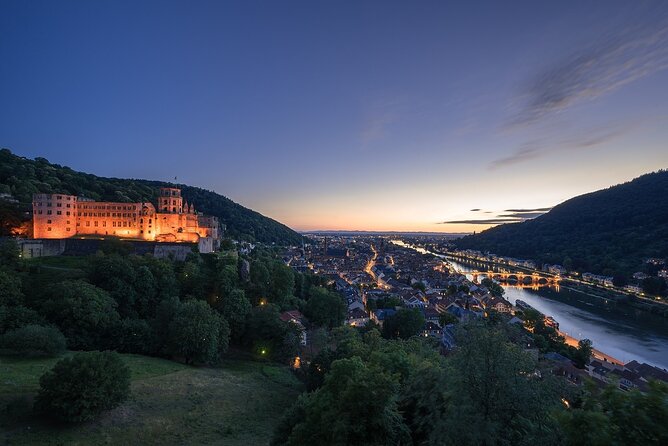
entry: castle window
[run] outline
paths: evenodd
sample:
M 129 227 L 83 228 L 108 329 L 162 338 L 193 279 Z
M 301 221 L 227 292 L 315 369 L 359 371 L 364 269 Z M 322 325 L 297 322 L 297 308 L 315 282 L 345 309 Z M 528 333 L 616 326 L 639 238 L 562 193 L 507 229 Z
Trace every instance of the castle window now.
M 116 227 L 116 222 L 114 222 L 116 221 L 112 222 L 112 227 Z
M 48 221 L 47 219 L 47 224 L 51 224 L 52 222 L 53 221 L 49 219 Z
M 66 214 L 68 216 L 70 216 L 71 212 L 70 214 L 70 211 L 67 211 Z
M 68 196 L 67 199 L 67 201 L 70 201 L 71 199 L 72 198 Z M 69 208 L 69 205 L 68 206 Z
M 48 226 L 47 231 L 51 231 L 52 229 L 53 228 L 49 227 Z
M 176 209 L 174 206 L 172 212 L 175 213 L 176 213 Z
M 69 226 L 70 222 L 69 219 L 68 221 L 67 219 L 66 224 L 68 224 Z
M 47 215 L 52 215 L 52 211 L 51 210 L 47 210 Z
M 66 206 L 68 208 L 72 207 L 70 206 L 72 205 L 68 203 Z
M 106 221 L 103 221 L 102 224 L 103 227 L 106 227 Z
M 57 211 L 57 215 L 62 215 L 62 211 Z
M 62 207 L 62 203 L 57 203 L 57 207 Z
M 86 221 L 86 226 L 89 227 L 90 225 L 90 221 Z
M 51 202 L 47 202 L 47 207 L 52 207 L 52 203 Z
M 70 230 L 69 226 L 68 228 L 67 226 L 66 231 L 69 232 Z
M 38 214 L 42 215 L 40 214 L 42 214 L 42 210 L 38 210 Z
M 151 234 L 151 230 L 148 230 L 148 233 Z
M 94 224 L 95 227 L 98 227 L 98 221 L 95 221 Z
M 62 196 L 58 195 L 60 196 L 57 196 L 58 201 L 59 200 L 62 200 Z

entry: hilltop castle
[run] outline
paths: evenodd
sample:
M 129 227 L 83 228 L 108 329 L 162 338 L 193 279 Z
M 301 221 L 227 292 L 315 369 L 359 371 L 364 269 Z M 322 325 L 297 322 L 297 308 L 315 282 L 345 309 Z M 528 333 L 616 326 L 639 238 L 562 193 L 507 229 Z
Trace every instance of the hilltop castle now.
M 194 205 L 184 202 L 179 188 L 161 188 L 156 208 L 151 202 L 128 203 L 114 202 L 99 202 L 71 195 L 57 194 L 33 194 L 33 238 L 38 239 L 62 239 L 74 237 L 96 237 L 113 236 L 126 239 L 160 242 L 175 242 L 198 243 L 201 252 L 210 252 L 216 249 L 219 243 L 219 223 L 216 217 L 208 216 L 195 212 Z

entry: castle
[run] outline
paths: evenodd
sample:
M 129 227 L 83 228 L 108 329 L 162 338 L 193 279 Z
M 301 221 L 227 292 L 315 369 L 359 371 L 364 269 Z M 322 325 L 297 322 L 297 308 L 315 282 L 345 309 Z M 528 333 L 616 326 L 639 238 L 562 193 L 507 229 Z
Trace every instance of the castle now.
M 195 212 L 194 206 L 184 201 L 179 188 L 161 188 L 158 199 L 158 209 L 150 202 L 131 203 L 94 201 L 72 195 L 56 194 L 33 194 L 33 238 L 38 239 L 62 239 L 76 237 L 96 237 L 113 236 L 126 239 L 159 242 L 174 242 L 197 243 L 201 252 L 212 252 L 217 248 L 220 240 L 218 218 Z

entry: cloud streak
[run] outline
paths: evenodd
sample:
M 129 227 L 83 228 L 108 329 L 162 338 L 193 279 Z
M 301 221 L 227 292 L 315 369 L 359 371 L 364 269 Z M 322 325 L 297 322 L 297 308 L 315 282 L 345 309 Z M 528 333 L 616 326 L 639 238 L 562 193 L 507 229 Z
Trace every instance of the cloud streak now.
M 524 209 L 507 209 L 503 211 L 506 212 L 514 212 L 518 213 L 535 212 L 546 212 L 550 211 L 553 207 L 544 207 L 544 208 Z
M 511 218 L 495 218 L 491 219 L 482 219 L 478 220 L 474 219 L 468 220 L 458 220 L 441 222 L 438 224 L 478 224 L 485 225 L 494 224 L 511 223 L 515 223 L 524 221 L 523 219 Z
M 618 126 L 615 130 L 597 129 L 590 129 L 586 131 L 580 131 L 577 135 L 561 139 L 549 144 L 543 141 L 533 141 L 525 144 L 509 155 L 491 162 L 488 168 L 492 170 L 507 166 L 525 162 L 534 159 L 542 157 L 552 152 L 558 151 L 578 149 L 589 149 L 606 143 L 615 140 L 631 130 L 632 125 Z
M 642 26 L 630 27 L 620 31 L 610 32 L 584 48 L 565 57 L 537 73 L 528 83 L 528 87 L 523 95 L 525 105 L 515 120 L 518 125 L 534 123 L 548 116 L 562 111 L 583 101 L 595 99 L 613 92 L 625 85 L 664 69 L 668 68 L 668 21 L 664 14 L 657 19 L 649 18 Z

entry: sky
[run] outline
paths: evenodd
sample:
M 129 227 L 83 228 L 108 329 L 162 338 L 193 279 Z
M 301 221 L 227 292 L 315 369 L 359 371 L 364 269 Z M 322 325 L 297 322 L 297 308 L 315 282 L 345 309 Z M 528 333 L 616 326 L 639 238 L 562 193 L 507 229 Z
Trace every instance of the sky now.
M 26 157 L 37 157 L 101 176 L 170 180 L 213 190 L 299 230 L 381 230 L 457 232 L 479 231 L 498 223 L 534 217 L 568 198 L 633 179 L 641 174 L 668 167 L 668 1 L 630 1 L 364 1 L 68 1 L 0 0 L 0 146 Z

